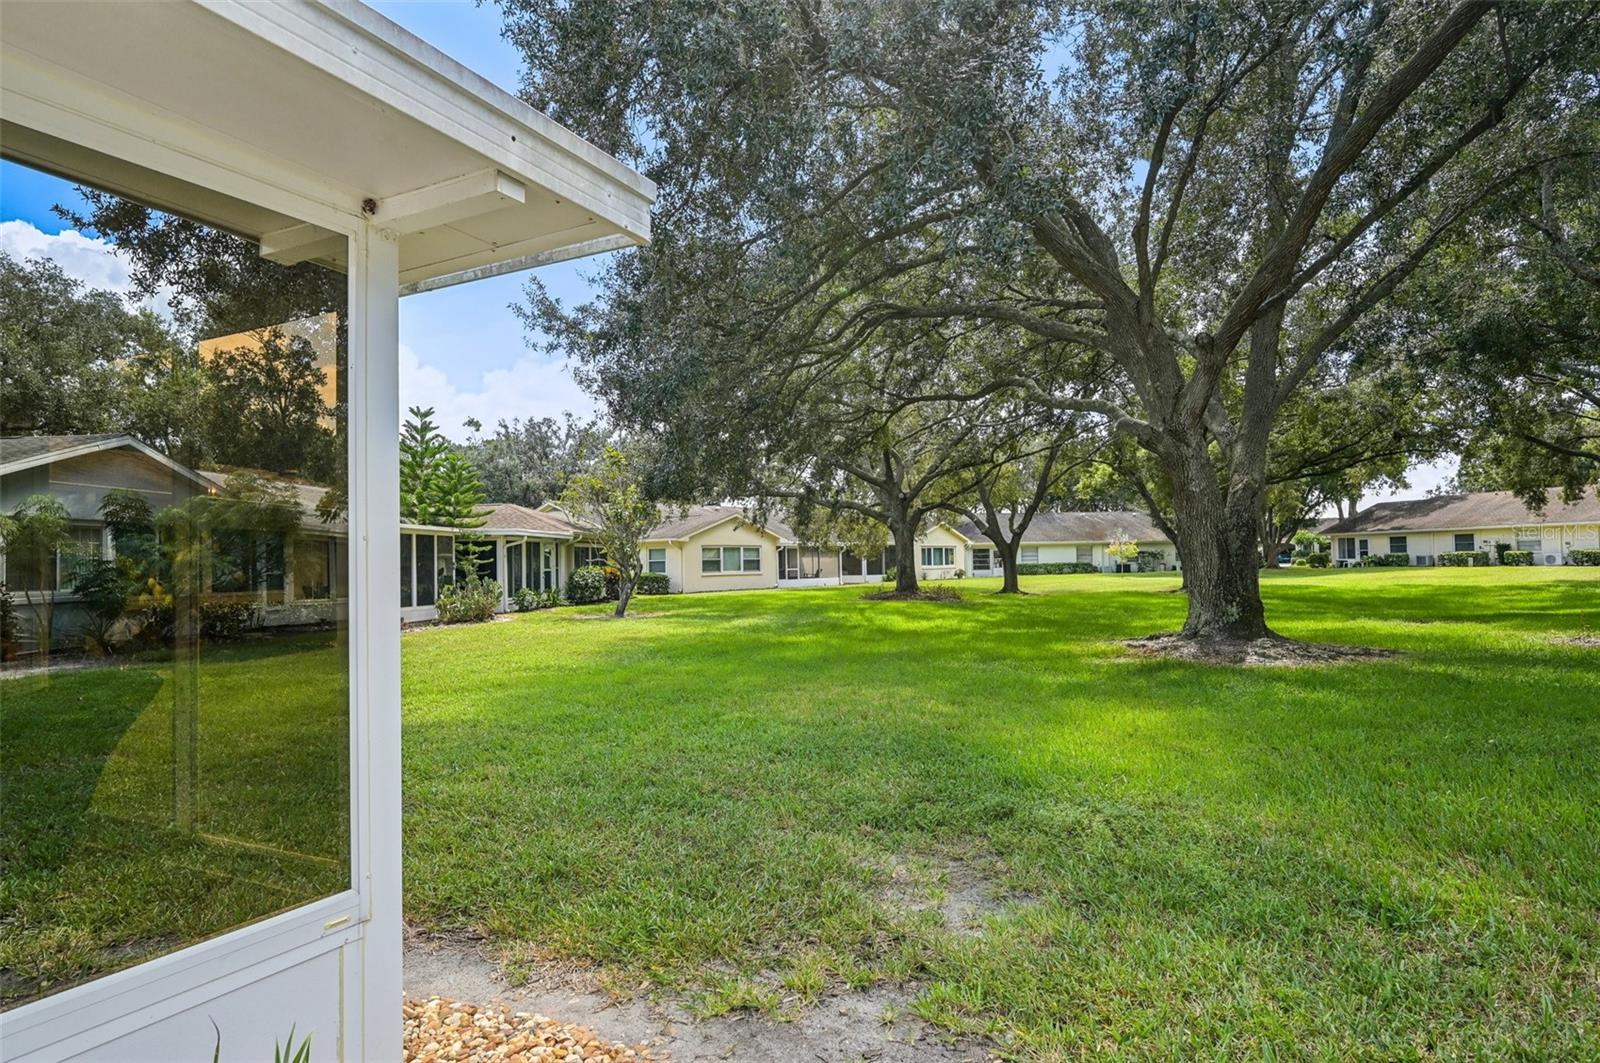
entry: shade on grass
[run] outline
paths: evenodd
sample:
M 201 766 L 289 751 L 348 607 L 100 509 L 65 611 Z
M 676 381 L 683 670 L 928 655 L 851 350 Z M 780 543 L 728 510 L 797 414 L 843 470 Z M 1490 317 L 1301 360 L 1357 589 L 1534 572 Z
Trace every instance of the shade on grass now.
M 518 616 L 512 623 L 412 633 L 405 642 L 406 875 L 409 915 L 426 926 L 487 931 L 517 970 L 540 957 L 587 960 L 618 976 L 693 989 L 728 980 L 723 965 L 795 985 L 914 978 L 922 1014 L 953 1029 L 985 1032 L 1020 1058 L 1077 1056 L 1113 1046 L 1171 1056 L 1218 1055 L 1595 1055 L 1600 1039 L 1600 654 L 1550 639 L 1600 628 L 1600 571 L 1523 569 L 1271 573 L 1264 586 L 1271 623 L 1291 637 L 1395 648 L 1396 659 L 1305 669 L 1236 669 L 1127 657 L 1113 640 L 1178 626 L 1184 609 L 1172 577 L 1039 577 L 1026 598 L 988 596 L 995 584 L 967 581 L 963 604 L 860 601 L 861 587 L 642 600 L 636 621 L 582 620 L 574 609 Z M 905 875 L 931 899 L 952 857 L 991 878 L 991 892 L 1016 898 L 967 936 L 903 901 Z
M 175 808 L 174 665 L 154 660 L 0 679 L 0 1003 L 9 1005 L 153 957 L 349 887 L 348 770 L 346 656 L 332 634 L 288 635 L 238 647 L 206 647 L 196 670 L 197 737 L 193 770 L 182 772 L 192 793 L 192 821 L 180 824 Z

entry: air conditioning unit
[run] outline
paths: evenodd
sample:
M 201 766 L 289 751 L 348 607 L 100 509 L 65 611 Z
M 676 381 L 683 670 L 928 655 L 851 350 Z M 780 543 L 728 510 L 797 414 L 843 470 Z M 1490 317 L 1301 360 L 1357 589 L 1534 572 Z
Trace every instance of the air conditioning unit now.
M 1546 554 L 1544 560 L 1544 564 L 1549 565 L 1553 565 L 1557 564 L 1557 559 L 1555 554 Z
M 1414 565 L 1421 566 L 1430 566 L 1434 564 L 1434 557 L 1431 555 L 1417 555 Z

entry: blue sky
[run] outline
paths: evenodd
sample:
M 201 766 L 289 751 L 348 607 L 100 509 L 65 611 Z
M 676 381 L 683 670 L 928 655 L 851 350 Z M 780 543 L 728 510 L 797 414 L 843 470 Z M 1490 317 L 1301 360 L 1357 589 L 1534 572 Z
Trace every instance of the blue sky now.
M 533 351 L 509 305 L 520 301 L 524 277 L 511 275 L 409 297 L 401 301 L 401 406 L 432 405 L 443 431 L 461 441 L 469 436 L 463 419 L 474 416 L 490 428 L 501 418 L 555 416 L 565 409 L 587 415 L 596 409 L 593 400 L 576 386 L 564 361 Z M 77 201 L 69 183 L 8 163 L 0 163 L 0 248 L 15 254 L 49 256 L 87 283 L 112 290 L 126 287 L 126 271 L 102 243 L 69 231 L 50 211 L 52 204 Z M 510 91 L 516 91 L 521 67 L 519 54 L 501 38 L 499 8 L 463 0 L 377 0 L 371 6 L 460 62 Z M 585 299 L 590 289 L 584 277 L 597 271 L 601 258 L 554 265 L 538 272 L 555 296 L 568 304 Z M 1453 471 L 1454 461 L 1413 469 L 1411 489 L 1382 497 L 1419 497 Z

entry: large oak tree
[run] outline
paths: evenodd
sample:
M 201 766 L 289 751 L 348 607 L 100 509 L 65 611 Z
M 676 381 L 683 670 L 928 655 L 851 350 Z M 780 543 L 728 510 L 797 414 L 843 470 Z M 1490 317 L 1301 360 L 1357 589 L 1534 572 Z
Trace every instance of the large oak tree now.
M 726 374 L 735 366 L 822 366 L 915 321 L 991 327 L 1030 337 L 1002 348 L 1028 353 L 992 379 L 1057 408 L 1101 416 L 1144 451 L 1170 509 L 1190 592 L 1186 637 L 1234 641 L 1270 635 L 1258 589 L 1259 540 L 1275 421 L 1310 379 L 1337 389 L 1360 379 L 1360 327 L 1425 265 L 1461 225 L 1562 148 L 1551 132 L 1594 108 L 1598 13 L 1594 4 L 1260 0 L 1254 3 L 803 2 L 776 4 L 504 0 L 508 36 L 528 57 L 527 97 L 604 147 L 641 164 L 662 188 L 655 245 L 617 260 L 602 279 L 602 298 L 555 332 L 593 365 L 655 368 L 621 404 L 652 401 L 687 377 Z

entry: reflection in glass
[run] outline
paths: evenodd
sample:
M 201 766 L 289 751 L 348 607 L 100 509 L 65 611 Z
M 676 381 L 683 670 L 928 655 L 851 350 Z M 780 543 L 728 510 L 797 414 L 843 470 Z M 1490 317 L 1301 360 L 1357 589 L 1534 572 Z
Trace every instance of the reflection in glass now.
M 346 521 L 346 281 L 316 265 L 277 266 L 240 238 L 91 191 L 79 225 L 111 240 L 135 274 L 135 298 L 94 291 L 48 262 L 0 256 L 0 296 L 8 386 L 0 397 L 0 580 L 0 786 L 0 1000 L 6 1008 L 349 888 L 348 535 Z M 63 183 L 62 202 L 80 201 Z

